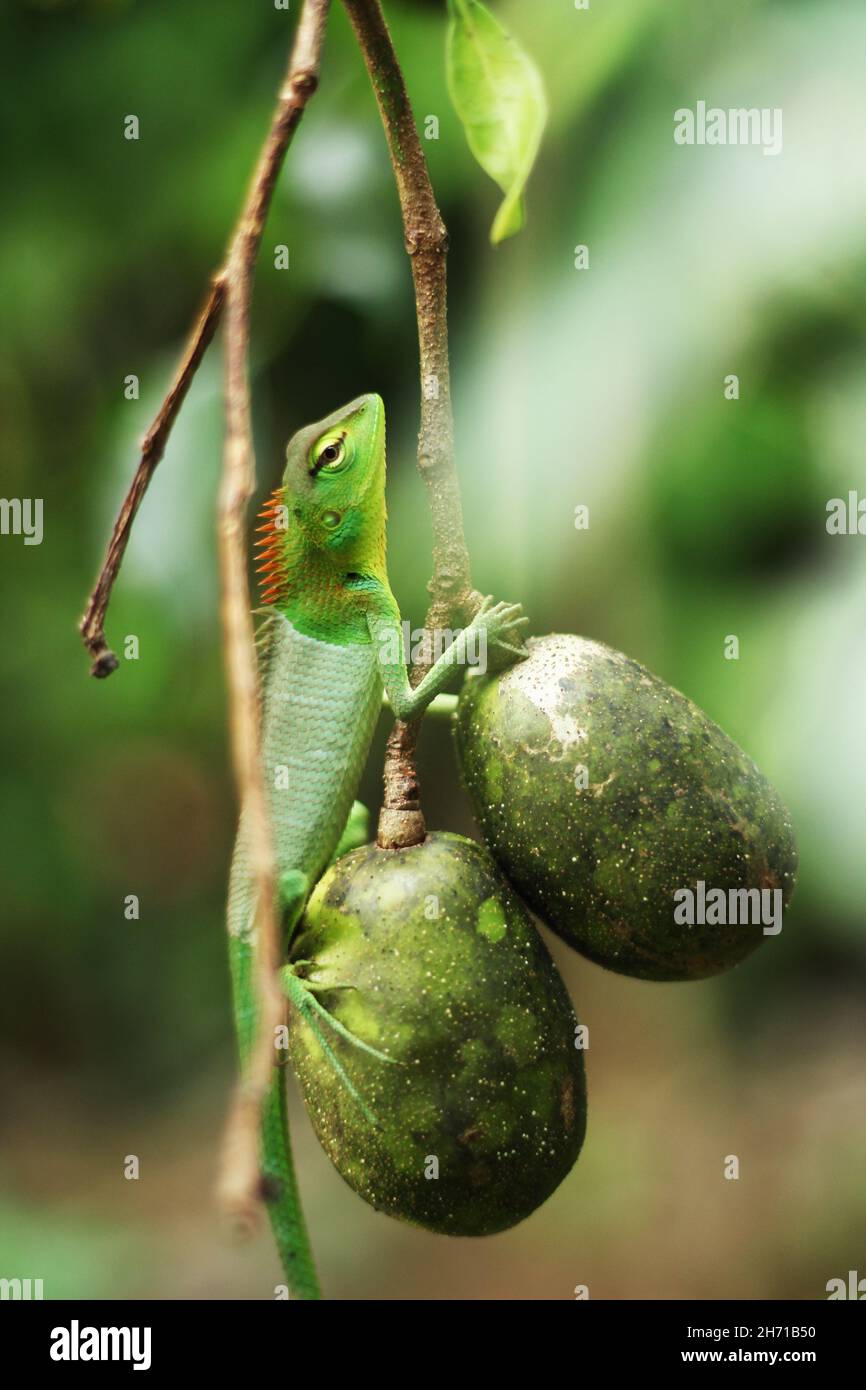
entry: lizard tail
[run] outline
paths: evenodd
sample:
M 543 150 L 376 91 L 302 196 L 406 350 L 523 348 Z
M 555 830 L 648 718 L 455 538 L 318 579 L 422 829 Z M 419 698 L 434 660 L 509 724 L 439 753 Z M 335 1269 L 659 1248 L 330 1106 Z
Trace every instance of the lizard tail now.
M 260 1152 L 265 1202 L 290 1295 L 300 1300 L 315 1300 L 321 1297 L 308 1235 L 301 1207 L 289 1136 L 284 1068 L 276 1065 L 262 1112 Z M 237 1032 L 242 1069 L 246 1065 L 255 1037 L 254 953 L 248 938 L 233 937 L 231 941 L 230 954 Z
M 297 1185 L 288 1127 L 287 1101 L 284 1068 L 276 1067 L 263 1111 L 262 1132 L 262 1163 L 266 1206 L 290 1293 L 295 1298 L 303 1300 L 318 1300 L 321 1295 Z

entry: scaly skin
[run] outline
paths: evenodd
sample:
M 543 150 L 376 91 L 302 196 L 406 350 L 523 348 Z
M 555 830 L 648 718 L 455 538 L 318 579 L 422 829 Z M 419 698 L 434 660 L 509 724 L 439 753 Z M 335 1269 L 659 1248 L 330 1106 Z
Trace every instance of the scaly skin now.
M 465 661 L 468 634 L 482 632 L 512 658 L 520 653 L 507 641 L 525 621 L 517 605 L 485 603 L 468 630 L 449 646 L 415 690 L 410 686 L 406 669 L 399 609 L 388 583 L 385 555 L 385 421 L 381 398 L 369 394 L 297 433 L 289 443 L 283 485 L 266 511 L 263 567 L 268 605 L 261 664 L 263 764 L 268 789 L 286 949 L 318 877 L 337 854 L 367 837 L 351 809 L 385 691 L 397 718 L 416 719 L 439 693 L 456 665 Z M 291 1295 L 304 1299 L 319 1298 L 319 1288 L 299 1202 L 289 1142 L 282 1068 L 277 1066 L 263 1114 L 261 1145 L 265 1200 Z M 246 1066 L 257 1034 L 253 967 L 256 897 L 242 813 L 231 873 L 228 910 L 235 1015 L 242 1068 Z M 305 1014 L 312 1027 L 313 1003 Z M 303 994 L 292 1002 L 303 1009 Z

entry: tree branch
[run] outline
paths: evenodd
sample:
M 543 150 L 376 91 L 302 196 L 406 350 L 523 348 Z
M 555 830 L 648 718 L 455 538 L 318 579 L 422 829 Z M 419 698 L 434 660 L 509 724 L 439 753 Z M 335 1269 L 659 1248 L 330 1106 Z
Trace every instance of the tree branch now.
M 104 679 L 117 669 L 119 661 L 106 642 L 104 623 L 111 594 L 121 566 L 136 515 L 155 470 L 163 456 L 171 431 L 199 366 L 213 338 L 224 309 L 233 251 L 240 237 L 259 223 L 259 237 L 285 151 L 310 97 L 316 91 L 323 30 L 330 3 L 322 0 L 307 1 L 299 21 L 289 65 L 251 189 L 232 235 L 224 264 L 213 278 L 208 298 L 187 342 L 170 389 L 143 440 L 137 469 L 117 516 L 102 567 L 88 600 L 80 625 L 83 641 L 92 658 L 91 675 Z
M 223 469 L 219 500 L 219 541 L 223 638 L 229 700 L 230 739 L 239 798 L 249 827 L 251 861 L 257 889 L 256 960 L 258 983 L 258 1025 L 256 1042 L 240 1085 L 227 1130 L 219 1189 L 223 1204 L 243 1227 L 252 1224 L 260 1196 L 258 1148 L 262 1104 L 270 1084 L 275 1061 L 275 1030 L 285 1021 L 286 1005 L 277 983 L 281 948 L 269 803 L 261 762 L 258 678 L 245 540 L 246 508 L 256 486 L 248 363 L 253 275 L 269 205 L 285 152 L 309 99 L 317 87 L 322 44 L 330 0 L 305 0 L 286 76 L 272 122 L 229 253 L 226 272 L 224 384 L 226 423 Z
M 455 465 L 447 322 L 447 232 L 434 196 L 406 86 L 379 0 L 343 0 L 364 58 L 384 126 L 403 219 L 405 246 L 410 259 L 415 292 L 421 387 L 421 416 L 418 446 L 418 466 L 427 488 L 433 531 L 433 574 L 428 586 L 432 598 L 425 622 L 430 633 L 449 626 L 456 620 L 471 618 L 482 597 L 472 588 L 470 562 L 464 534 L 459 484 Z M 388 742 L 384 774 L 385 797 L 377 842 L 390 849 L 421 841 L 426 833 L 419 807 L 415 752 L 418 723 L 396 728 Z M 423 676 L 425 667 L 416 665 L 411 675 L 414 682 Z
M 222 315 L 226 316 L 225 386 L 226 437 L 219 500 L 218 540 L 221 576 L 221 617 L 229 700 L 230 742 L 239 802 L 248 818 L 251 857 L 260 907 L 257 920 L 258 1037 L 227 1126 L 219 1188 L 222 1202 L 242 1228 L 253 1224 L 260 1195 L 258 1140 L 261 1110 L 275 1061 L 274 1030 L 285 1019 L 285 1005 L 275 977 L 280 961 L 280 938 L 268 800 L 261 766 L 257 668 L 245 545 L 245 512 L 256 485 L 248 375 L 249 324 L 253 276 L 265 222 L 284 156 L 309 100 L 317 88 L 322 46 L 331 0 L 304 0 L 288 66 L 275 111 L 224 264 L 213 280 L 207 302 L 191 334 L 167 396 L 144 439 L 135 475 L 116 519 L 105 560 L 80 625 L 84 642 L 93 657 L 92 675 L 106 678 L 119 664 L 104 637 L 105 614 L 140 503 L 164 451 L 174 423 Z
M 191 333 L 170 389 L 142 443 L 139 464 L 115 522 L 103 565 L 79 626 L 84 642 L 93 659 L 91 674 L 99 678 L 108 677 L 118 666 L 118 659 L 107 644 L 104 631 L 105 616 L 112 590 L 120 569 L 136 514 L 155 470 L 163 456 L 170 433 L 200 363 L 214 335 L 224 306 L 226 294 L 226 271 L 225 266 L 213 279 L 208 299 Z

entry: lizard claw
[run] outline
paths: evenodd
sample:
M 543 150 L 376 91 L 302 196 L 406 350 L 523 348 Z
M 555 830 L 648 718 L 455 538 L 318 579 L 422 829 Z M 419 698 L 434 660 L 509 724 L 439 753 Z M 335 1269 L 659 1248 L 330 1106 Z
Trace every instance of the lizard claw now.
M 478 631 L 484 632 L 492 649 L 491 655 L 500 657 L 494 663 L 495 668 L 499 669 L 518 660 L 523 660 L 528 654 L 523 645 L 515 645 L 521 641 L 521 630 L 530 623 L 519 603 L 495 602 L 489 594 L 484 599 L 471 625 Z

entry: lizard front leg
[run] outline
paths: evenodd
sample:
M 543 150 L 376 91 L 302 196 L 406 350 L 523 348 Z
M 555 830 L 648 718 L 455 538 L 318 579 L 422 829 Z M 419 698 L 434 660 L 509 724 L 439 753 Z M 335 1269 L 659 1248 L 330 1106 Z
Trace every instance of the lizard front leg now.
M 475 636 L 482 635 L 514 660 L 522 659 L 526 653 L 507 639 L 519 636 L 519 629 L 529 623 L 519 604 L 494 603 L 491 597 L 486 598 L 472 622 L 456 636 L 415 688 L 410 683 L 406 666 L 402 626 L 395 599 L 384 586 L 371 583 L 368 589 L 367 622 L 373 644 L 377 651 L 384 689 L 396 718 L 407 722 L 418 718 L 440 693 L 456 668 L 467 664 L 470 645 Z

